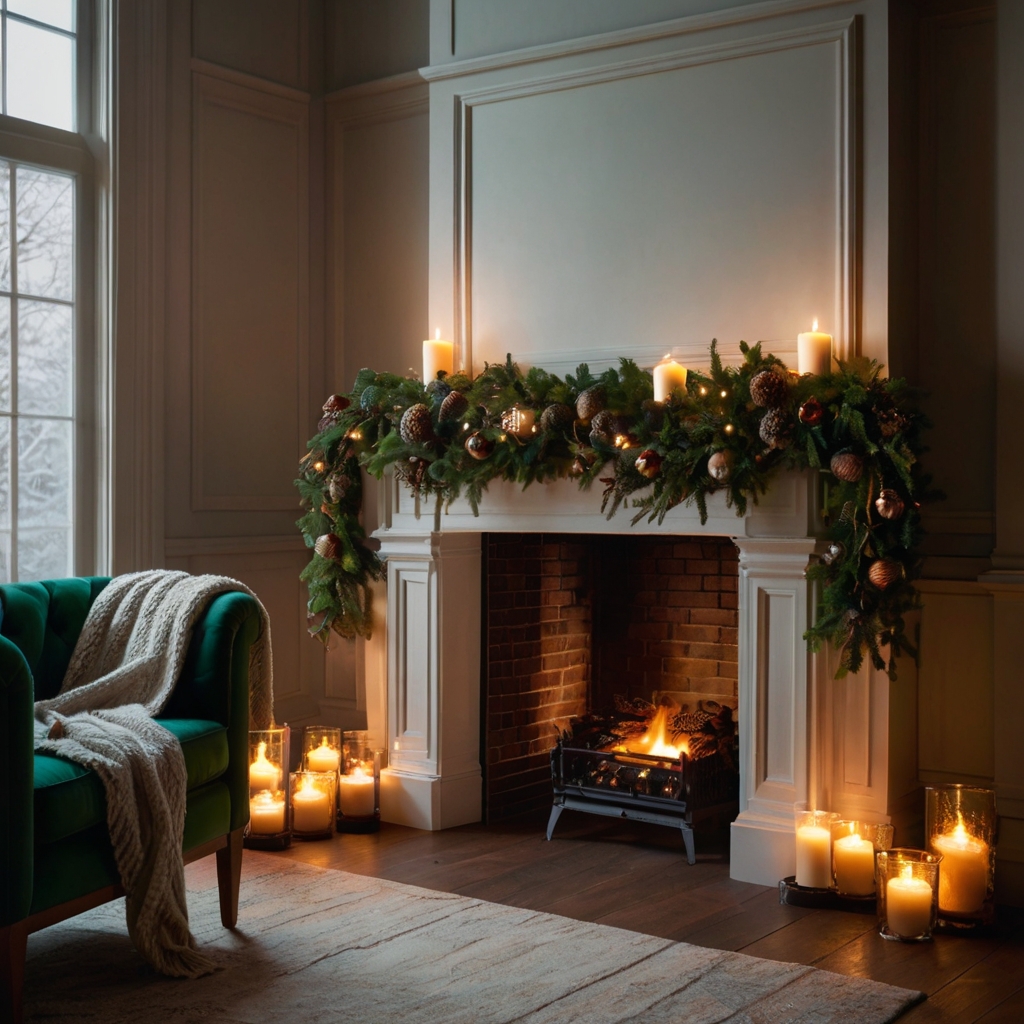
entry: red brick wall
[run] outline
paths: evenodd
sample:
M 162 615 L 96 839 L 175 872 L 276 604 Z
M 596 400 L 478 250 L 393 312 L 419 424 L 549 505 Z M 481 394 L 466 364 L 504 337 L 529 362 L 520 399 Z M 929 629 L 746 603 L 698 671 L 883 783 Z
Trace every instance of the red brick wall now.
M 485 537 L 483 747 L 486 815 L 490 822 L 533 811 L 551 803 L 549 752 L 566 721 L 592 707 L 608 705 L 615 694 L 650 698 L 655 690 L 735 694 L 737 682 L 737 551 L 729 540 L 670 537 L 492 534 Z

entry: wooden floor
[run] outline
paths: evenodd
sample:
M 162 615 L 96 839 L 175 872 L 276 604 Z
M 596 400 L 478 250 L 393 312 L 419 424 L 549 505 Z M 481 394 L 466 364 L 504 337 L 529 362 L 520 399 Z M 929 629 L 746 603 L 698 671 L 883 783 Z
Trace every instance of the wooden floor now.
M 324 867 L 370 875 L 514 906 L 534 909 L 701 945 L 814 966 L 924 991 L 929 998 L 900 1018 L 901 1024 L 983 1021 L 987 1024 L 1024 1024 L 1024 913 L 1004 912 L 994 934 L 982 937 L 936 936 L 934 942 L 914 945 L 885 941 L 877 934 L 875 916 L 781 906 L 776 890 L 729 879 L 726 834 L 698 835 L 696 865 L 687 866 L 679 834 L 668 829 L 608 821 L 565 811 L 551 843 L 544 841 L 543 822 L 497 826 L 474 825 L 433 833 L 387 824 L 371 836 L 336 836 L 331 841 L 298 843 L 281 855 Z

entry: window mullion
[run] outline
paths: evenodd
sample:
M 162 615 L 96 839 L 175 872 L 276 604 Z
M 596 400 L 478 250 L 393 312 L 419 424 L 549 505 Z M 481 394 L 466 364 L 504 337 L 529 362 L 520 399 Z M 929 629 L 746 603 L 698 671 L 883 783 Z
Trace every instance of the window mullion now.
M 17 190 L 17 177 L 15 165 L 9 162 L 9 240 L 11 291 L 10 310 L 10 378 L 11 412 L 9 468 L 11 486 L 10 503 L 10 572 L 12 580 L 18 580 L 19 486 L 18 433 L 19 427 L 18 362 L 18 275 Z

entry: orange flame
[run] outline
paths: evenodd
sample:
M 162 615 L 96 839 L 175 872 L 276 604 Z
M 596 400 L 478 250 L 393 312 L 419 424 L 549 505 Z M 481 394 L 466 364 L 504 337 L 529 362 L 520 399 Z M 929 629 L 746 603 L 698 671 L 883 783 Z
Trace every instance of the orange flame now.
M 656 756 L 678 759 L 681 753 L 689 753 L 685 743 L 677 747 L 669 741 L 667 730 L 669 720 L 670 708 L 663 706 L 658 708 L 648 730 L 642 735 L 627 741 L 625 748 L 628 752 L 648 754 Z

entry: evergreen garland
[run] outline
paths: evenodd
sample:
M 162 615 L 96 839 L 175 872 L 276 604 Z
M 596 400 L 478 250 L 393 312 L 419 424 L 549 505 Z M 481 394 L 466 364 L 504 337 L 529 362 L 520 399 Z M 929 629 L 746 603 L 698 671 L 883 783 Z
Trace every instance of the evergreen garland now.
M 360 527 L 360 467 L 379 479 L 390 466 L 415 490 L 446 506 L 463 494 L 476 514 L 484 491 L 494 478 L 528 485 L 572 474 L 585 490 L 597 479 L 604 485 L 602 510 L 610 517 L 625 506 L 633 510 L 632 521 L 662 521 L 675 505 L 694 503 L 706 523 L 708 496 L 719 491 L 740 517 L 765 491 L 778 468 L 813 469 L 822 474 L 829 550 L 806 574 L 820 585 L 816 622 L 804 636 L 813 651 L 829 641 L 840 653 L 838 677 L 859 669 L 865 657 L 895 680 L 895 658 L 918 653 L 907 635 L 905 615 L 919 603 L 912 581 L 919 572 L 920 504 L 928 495 L 918 460 L 923 422 L 914 393 L 903 380 L 883 378 L 879 363 L 854 358 L 826 376 L 796 376 L 772 355 L 741 342 L 742 365 L 727 368 L 712 341 L 710 373 L 689 372 L 686 385 L 663 403 L 654 403 L 652 376 L 629 359 L 595 377 L 585 363 L 563 380 L 536 367 L 523 374 L 511 360 L 487 366 L 474 380 L 460 373 L 429 382 L 363 369 L 348 396 L 332 396 L 303 460 L 297 484 L 306 513 L 297 523 L 314 555 L 302 575 L 309 587 L 310 631 L 326 642 L 331 630 L 345 637 L 370 635 L 369 583 L 383 577 L 383 566 Z M 608 415 L 594 430 L 563 408 L 547 418 L 541 413 L 552 406 L 575 408 L 581 393 L 599 394 Z M 523 439 L 502 427 L 503 416 L 515 406 L 536 412 L 536 429 Z M 404 412 L 419 403 L 430 409 L 427 431 L 400 430 Z M 442 403 L 454 389 L 467 401 L 459 416 L 441 415 Z M 464 442 L 475 434 L 488 456 L 474 458 Z M 775 397 L 768 409 L 754 402 L 763 393 Z M 780 379 L 753 379 L 767 371 Z

